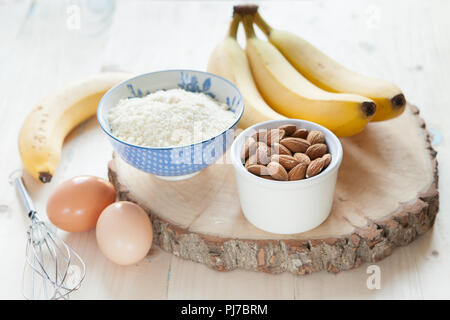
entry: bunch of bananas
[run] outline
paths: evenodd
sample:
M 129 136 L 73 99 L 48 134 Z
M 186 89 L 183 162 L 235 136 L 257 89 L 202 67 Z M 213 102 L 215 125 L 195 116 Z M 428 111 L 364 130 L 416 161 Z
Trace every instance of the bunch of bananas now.
M 356 73 L 337 63 L 308 42 L 293 34 L 272 28 L 258 13 L 257 6 L 251 5 L 234 6 L 234 13 L 227 37 L 213 50 L 208 65 L 208 71 L 222 76 L 233 82 L 239 88 L 245 99 L 245 111 L 239 124 L 242 129 L 259 122 L 286 117 L 308 120 L 323 125 L 340 137 L 352 136 L 362 131 L 369 121 L 378 121 L 390 119 L 398 116 L 404 111 L 406 103 L 405 97 L 398 87 L 384 80 L 367 77 Z M 245 52 L 236 40 L 239 23 L 243 24 L 247 38 Z M 257 38 L 253 27 L 255 23 L 266 35 L 269 41 L 265 41 Z

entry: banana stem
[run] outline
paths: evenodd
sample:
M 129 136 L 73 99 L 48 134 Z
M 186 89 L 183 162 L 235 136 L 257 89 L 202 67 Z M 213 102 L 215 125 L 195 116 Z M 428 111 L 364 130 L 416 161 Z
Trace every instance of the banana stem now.
M 237 32 L 240 20 L 241 20 L 241 16 L 238 14 L 234 14 L 233 17 L 232 21 L 231 21 L 228 33 L 228 36 L 232 38 L 236 39 L 237 35 Z
M 257 36 L 256 35 L 253 26 L 253 15 L 245 15 L 243 18 L 243 23 L 247 39 L 253 38 Z
M 253 15 L 257 12 L 258 8 L 258 5 L 250 4 L 244 4 L 240 5 L 235 5 L 233 8 L 233 13 L 236 14 L 236 13 L 241 15 L 243 16 L 248 14 Z
M 254 20 L 257 25 L 266 35 L 268 37 L 273 29 L 260 15 L 257 11 L 256 14 L 254 16 Z

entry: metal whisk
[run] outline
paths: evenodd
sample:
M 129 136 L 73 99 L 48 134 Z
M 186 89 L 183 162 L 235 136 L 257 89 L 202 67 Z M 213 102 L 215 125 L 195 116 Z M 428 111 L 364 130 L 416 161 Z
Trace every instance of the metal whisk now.
M 16 177 L 14 181 L 19 195 L 31 221 L 31 224 L 27 232 L 28 239 L 26 249 L 26 259 L 24 267 L 22 285 L 22 293 L 26 299 L 67 299 L 69 294 L 80 287 L 82 281 L 85 275 L 85 264 L 78 254 L 74 251 L 62 240 L 57 235 L 47 224 L 40 219 L 34 207 L 30 197 L 23 183 L 22 177 Z

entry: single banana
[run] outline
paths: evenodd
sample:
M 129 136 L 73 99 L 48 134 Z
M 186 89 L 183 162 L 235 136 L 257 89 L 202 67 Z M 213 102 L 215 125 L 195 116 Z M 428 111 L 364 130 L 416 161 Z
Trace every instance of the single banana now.
M 376 103 L 377 109 L 372 121 L 376 121 L 387 120 L 399 116 L 405 109 L 406 101 L 402 91 L 396 86 L 388 81 L 364 76 L 350 70 L 346 68 L 320 51 L 310 43 L 296 35 L 285 31 L 274 29 L 265 22 L 257 12 L 254 17 L 255 22 L 266 35 L 268 39 L 304 77 L 322 89 L 331 92 L 356 94 L 370 98 Z
M 125 73 L 103 73 L 91 77 L 83 81 L 74 83 L 55 93 L 43 99 L 31 112 L 26 118 L 20 131 L 18 143 L 20 155 L 25 169 L 30 175 L 44 183 L 49 182 L 51 179 L 59 162 L 64 139 L 69 132 L 84 121 L 96 114 L 98 104 L 103 95 L 113 86 L 127 79 L 131 76 Z
M 351 94 L 331 93 L 317 87 L 302 76 L 284 57 L 273 45 L 256 37 L 254 32 L 252 15 L 244 15 L 243 22 L 247 38 L 246 52 L 250 62 L 252 72 L 256 83 L 263 97 L 274 110 L 288 117 L 313 121 L 326 127 L 340 137 L 351 136 L 362 131 L 375 112 L 376 106 L 372 100 L 361 96 Z
M 285 118 L 277 113 L 268 106 L 259 93 L 253 80 L 249 64 L 245 53 L 239 44 L 236 39 L 237 30 L 239 25 L 240 15 L 235 14 L 231 23 L 227 37 L 219 43 L 212 53 L 209 60 L 207 70 L 223 77 L 229 80 L 239 88 L 244 98 L 245 106 L 244 112 L 239 122 L 239 127 L 244 129 L 256 123 L 268 120 Z

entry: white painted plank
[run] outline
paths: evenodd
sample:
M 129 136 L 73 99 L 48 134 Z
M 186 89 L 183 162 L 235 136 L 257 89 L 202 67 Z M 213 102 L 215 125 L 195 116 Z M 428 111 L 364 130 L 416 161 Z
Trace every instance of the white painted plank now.
M 381 290 L 367 290 L 366 283 L 366 266 L 336 275 L 321 273 L 301 277 L 285 274 L 276 276 L 242 271 L 221 273 L 191 262 L 172 257 L 156 248 L 150 254 L 151 262 L 143 261 L 136 267 L 123 268 L 112 265 L 98 251 L 93 232 L 71 235 L 67 239 L 84 257 L 88 266 L 88 276 L 81 289 L 72 298 L 261 298 L 334 298 L 339 299 L 358 298 L 371 299 L 394 298 L 450 298 L 450 253 L 450 217 L 444 213 L 449 212 L 450 174 L 449 128 L 450 82 L 450 22 L 447 17 L 450 7 L 449 1 L 351 1 L 264 1 L 260 3 L 261 13 L 273 26 L 298 33 L 347 66 L 366 74 L 390 79 L 403 88 L 408 99 L 419 106 L 429 127 L 436 129 L 443 135 L 443 141 L 435 148 L 439 151 L 441 210 L 433 230 L 409 246 L 394 251 L 392 256 L 379 263 L 382 274 Z M 0 37 L 6 41 L 0 46 L 0 112 L 0 126 L 2 130 L 0 168 L 0 250 L 4 262 L 0 266 L 0 298 L 18 298 L 25 243 L 25 231 L 28 223 L 12 187 L 6 180 L 10 172 L 21 167 L 16 145 L 18 130 L 27 112 L 46 94 L 70 81 L 99 71 L 102 67 L 114 65 L 122 69 L 139 72 L 178 68 L 189 68 L 205 70 L 209 53 L 226 32 L 233 2 L 221 1 L 118 1 L 112 19 L 101 28 L 86 17 L 79 30 L 68 30 L 66 8 L 62 1 L 60 7 L 48 7 L 49 1 L 37 0 L 35 10 L 28 14 L 30 1 L 2 1 L 0 5 Z M 27 179 L 28 185 L 39 210 L 45 208 L 45 200 L 58 182 L 78 174 L 90 173 L 104 177 L 111 149 L 93 119 L 72 133 L 64 150 L 61 165 L 52 184 L 44 186 Z M 93 157 L 91 151 L 94 146 L 97 154 Z

